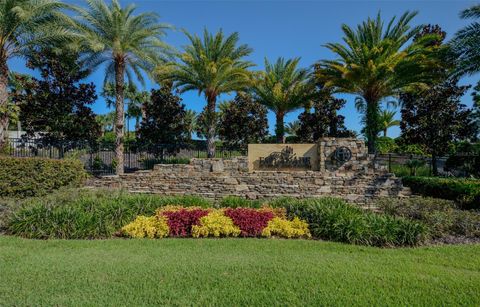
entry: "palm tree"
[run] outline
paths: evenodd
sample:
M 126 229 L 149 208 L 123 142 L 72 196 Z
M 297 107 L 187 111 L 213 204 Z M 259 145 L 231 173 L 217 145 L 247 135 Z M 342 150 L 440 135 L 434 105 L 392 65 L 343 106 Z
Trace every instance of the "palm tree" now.
M 115 117 L 114 112 L 108 112 L 110 113 L 96 115 L 96 119 L 97 123 L 101 126 L 102 131 L 102 135 L 106 132 L 110 131 L 113 129 L 114 123 L 114 119 Z
M 418 38 L 406 46 L 409 41 L 420 31 L 421 27 L 411 27 L 410 23 L 417 13 L 407 11 L 397 21 L 395 17 L 391 19 L 385 28 L 379 13 L 376 19 L 369 18 L 354 29 L 344 24 L 342 28 L 344 35 L 344 44 L 338 43 L 330 43 L 325 46 L 339 57 L 334 60 L 323 60 L 318 63 L 316 73 L 317 80 L 327 88 L 332 88 L 334 92 L 340 92 L 358 95 L 365 102 L 366 122 L 365 132 L 367 139 L 369 153 L 375 153 L 375 141 L 380 130 L 379 125 L 379 104 L 385 99 L 396 96 L 402 91 L 406 91 L 425 86 L 432 77 L 429 73 L 434 65 L 438 64 L 435 60 L 435 50 L 441 47 L 430 43 L 437 38 L 431 35 Z
M 383 136 L 387 138 L 387 132 L 388 128 L 389 128 L 400 125 L 400 121 L 394 119 L 396 112 L 394 111 L 382 110 L 379 116 L 379 120 L 380 126 L 383 131 Z
M 197 114 L 195 111 L 191 110 L 187 110 L 185 114 L 184 121 L 185 119 L 187 134 L 188 132 L 188 139 L 191 140 L 193 132 L 197 129 L 197 124 L 196 120 L 197 118 Z
M 265 71 L 260 76 L 253 89 L 255 100 L 264 105 L 276 114 L 276 137 L 278 143 L 284 143 L 284 136 L 285 132 L 284 123 L 284 117 L 287 113 L 302 107 L 308 105 L 313 92 L 313 88 L 308 70 L 298 68 L 299 58 L 286 60 L 280 57 L 276 62 L 272 64 L 265 58 Z
M 46 45 L 63 41 L 70 37 L 69 33 L 65 26 L 69 18 L 60 11 L 68 6 L 57 0 L 1 0 L 0 3 L 0 148 L 3 146 L 9 121 L 10 112 L 12 108 L 9 101 L 8 82 L 9 71 L 8 62 L 12 58 L 25 56 L 35 47 L 39 45 Z
M 458 75 L 473 74 L 480 71 L 480 24 L 477 19 L 480 19 L 480 5 L 478 4 L 461 12 L 459 16 L 463 19 L 470 19 L 468 18 L 476 19 L 476 21 L 458 31 L 450 44 L 458 64 L 456 67 L 456 72 Z
M 155 66 L 168 60 L 170 47 L 162 41 L 166 30 L 171 27 L 158 22 L 158 16 L 154 13 L 142 13 L 134 15 L 136 6 L 132 5 L 122 8 L 118 0 L 114 0 L 108 5 L 102 0 L 87 0 L 88 9 L 78 9 L 79 15 L 76 19 L 74 28 L 80 38 L 79 47 L 84 53 L 89 68 L 94 69 L 102 65 L 106 66 L 105 77 L 105 84 L 109 81 L 115 84 L 115 129 L 116 139 L 115 143 L 116 163 L 116 174 L 123 174 L 124 170 L 124 120 L 125 76 L 131 84 L 134 76 L 143 83 L 144 79 L 141 72 L 151 72 Z
M 196 35 L 192 35 L 186 32 L 185 33 L 190 41 L 190 45 L 184 47 L 184 51 L 179 57 L 179 61 L 168 66 L 157 69 L 157 80 L 160 82 L 172 81 L 179 92 L 185 92 L 191 90 L 197 90 L 199 94 L 203 93 L 207 102 L 207 123 L 208 127 L 207 136 L 207 149 L 209 158 L 215 157 L 216 106 L 218 96 L 224 93 L 228 93 L 245 89 L 251 84 L 251 73 L 247 70 L 254 65 L 250 62 L 243 59 L 253 51 L 245 44 L 238 46 L 239 36 L 237 32 L 225 37 L 222 30 L 213 35 L 204 29 L 203 39 Z
M 293 136 L 297 136 L 297 133 L 300 128 L 300 122 L 299 120 L 295 120 L 295 121 L 288 123 L 285 128 L 285 131 L 288 135 Z

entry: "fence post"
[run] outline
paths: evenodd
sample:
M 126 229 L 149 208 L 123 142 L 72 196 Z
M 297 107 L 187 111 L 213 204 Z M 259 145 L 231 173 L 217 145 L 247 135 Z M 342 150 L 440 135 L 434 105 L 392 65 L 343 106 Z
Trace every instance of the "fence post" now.
M 391 170 L 391 153 L 389 153 L 388 156 L 388 169 L 389 173 L 393 172 Z

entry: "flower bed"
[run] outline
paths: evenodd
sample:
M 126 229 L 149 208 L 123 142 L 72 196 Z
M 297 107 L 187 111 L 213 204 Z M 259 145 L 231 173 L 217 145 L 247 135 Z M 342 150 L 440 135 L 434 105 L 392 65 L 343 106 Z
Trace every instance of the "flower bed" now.
M 260 209 L 242 208 L 211 209 L 174 207 L 167 207 L 157 210 L 156 215 L 151 217 L 139 216 L 132 222 L 122 227 L 121 232 L 128 237 L 137 238 L 161 238 L 169 236 L 174 237 L 236 237 L 240 236 L 247 237 L 266 237 L 301 238 L 310 238 L 311 236 L 307 223 L 296 217 L 291 220 L 286 219 L 284 210 L 273 209 L 269 207 L 264 207 Z

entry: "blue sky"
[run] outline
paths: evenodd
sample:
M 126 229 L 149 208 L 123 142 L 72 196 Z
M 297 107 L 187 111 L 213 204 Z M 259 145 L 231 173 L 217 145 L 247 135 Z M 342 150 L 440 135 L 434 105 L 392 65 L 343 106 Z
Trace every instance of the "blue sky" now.
M 474 4 L 475 1 L 433 1 L 428 0 L 420 1 L 322 1 L 318 0 L 302 1 L 227 1 L 138 0 L 136 1 L 120 1 L 124 4 L 134 2 L 140 11 L 153 11 L 161 16 L 161 22 L 169 23 L 179 29 L 185 29 L 192 33 L 201 33 L 205 27 L 210 31 L 216 31 L 221 28 L 227 33 L 239 31 L 241 43 L 246 43 L 255 50 L 249 59 L 257 65 L 256 69 L 262 69 L 265 56 L 272 61 L 279 57 L 301 57 L 301 66 L 308 67 L 320 59 L 332 58 L 332 54 L 321 45 L 330 42 L 340 42 L 342 37 L 341 26 L 342 22 L 354 26 L 368 17 L 376 15 L 379 10 L 385 20 L 396 15 L 400 15 L 407 10 L 415 10 L 419 12 L 418 16 L 413 20 L 413 24 L 439 24 L 448 34 L 447 39 L 451 38 L 457 30 L 469 22 L 458 17 L 460 11 Z M 359 115 L 354 107 L 354 96 L 339 95 L 348 101 L 341 113 L 346 117 L 346 124 L 349 129 L 360 131 L 361 127 Z M 196 92 L 182 94 L 183 101 L 190 110 L 201 111 L 205 104 L 205 99 Z M 166 42 L 179 49 L 187 43 L 184 34 L 177 30 L 169 32 L 166 38 Z M 103 80 L 103 70 L 99 69 L 87 79 L 95 83 L 99 93 Z M 14 59 L 10 64 L 13 71 L 29 72 L 21 59 Z M 101 96 L 92 108 L 99 114 L 108 112 L 103 98 Z M 285 122 L 295 121 L 300 111 L 289 113 Z M 471 84 L 476 83 L 478 76 L 462 79 L 462 83 Z M 274 115 L 269 113 L 269 125 L 272 132 L 274 128 Z M 471 107 L 471 97 L 468 93 L 463 98 L 464 103 Z M 388 132 L 392 136 L 398 136 L 399 128 L 393 128 Z M 83 5 L 83 1 L 69 0 L 68 3 Z M 145 90 L 157 86 L 147 82 Z

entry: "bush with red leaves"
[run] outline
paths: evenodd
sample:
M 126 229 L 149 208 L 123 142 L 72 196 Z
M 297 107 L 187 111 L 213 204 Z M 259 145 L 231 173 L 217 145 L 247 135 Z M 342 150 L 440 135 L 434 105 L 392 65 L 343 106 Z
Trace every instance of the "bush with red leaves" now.
M 234 224 L 241 229 L 241 236 L 247 237 L 251 237 L 260 236 L 263 230 L 267 225 L 270 220 L 274 218 L 275 214 L 272 210 L 261 210 L 249 208 L 229 208 L 224 211 L 225 215 L 233 220 Z
M 205 209 L 195 208 L 180 208 L 182 209 L 161 211 L 161 214 L 167 218 L 167 223 L 169 227 L 170 231 L 169 235 L 175 237 L 184 237 L 191 236 L 191 230 L 193 225 L 198 225 L 201 217 L 208 215 L 209 210 Z

